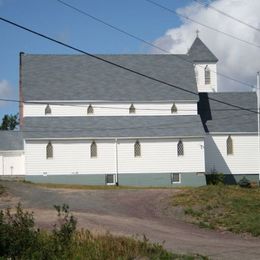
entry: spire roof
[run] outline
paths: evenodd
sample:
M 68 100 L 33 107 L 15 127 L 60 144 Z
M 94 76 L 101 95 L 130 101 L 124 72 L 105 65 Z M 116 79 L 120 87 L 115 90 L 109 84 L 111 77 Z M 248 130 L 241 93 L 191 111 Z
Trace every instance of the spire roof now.
M 188 54 L 194 62 L 217 62 L 218 60 L 217 58 L 208 48 L 202 41 L 198 36 L 197 36 L 188 52 Z

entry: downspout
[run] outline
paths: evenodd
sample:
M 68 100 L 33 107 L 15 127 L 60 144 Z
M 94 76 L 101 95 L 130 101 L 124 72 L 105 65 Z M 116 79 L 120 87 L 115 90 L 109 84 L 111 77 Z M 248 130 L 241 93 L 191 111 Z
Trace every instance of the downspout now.
M 4 167 L 4 153 L 2 156 L 2 165 L 3 175 L 5 175 L 4 170 L 5 170 Z
M 259 180 L 259 186 L 260 184 L 260 72 L 257 72 L 257 109 L 258 115 L 257 113 L 258 123 L 258 164 Z
M 116 137 L 115 141 L 116 155 L 116 186 L 120 185 L 119 184 L 119 180 L 118 165 L 118 141 Z
M 20 130 L 23 125 L 23 119 L 24 107 L 22 89 L 22 57 L 24 54 L 24 52 L 20 52 L 19 57 L 19 118 Z

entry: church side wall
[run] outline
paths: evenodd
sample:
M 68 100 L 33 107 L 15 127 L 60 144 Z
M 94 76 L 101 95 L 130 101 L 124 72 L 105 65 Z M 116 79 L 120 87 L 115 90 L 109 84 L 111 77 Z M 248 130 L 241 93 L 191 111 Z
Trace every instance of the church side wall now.
M 90 158 L 90 145 L 93 140 L 53 140 L 53 159 L 46 159 L 46 146 L 48 141 L 33 140 L 27 141 L 25 145 L 26 161 L 26 172 L 28 180 L 44 182 L 58 182 L 75 183 L 79 179 L 81 184 L 105 184 L 105 174 L 116 174 L 118 167 L 119 179 L 120 185 L 161 186 L 171 186 L 171 173 L 182 173 L 182 181 L 179 185 L 205 185 L 205 175 L 196 173 L 205 171 L 204 154 L 204 143 L 203 138 L 183 139 L 184 149 L 184 156 L 177 157 L 177 139 L 139 139 L 141 146 L 141 157 L 134 157 L 134 144 L 136 140 L 118 140 L 117 146 L 115 140 L 96 140 L 98 154 L 96 158 Z M 116 156 L 116 145 L 117 149 L 118 158 Z
M 129 114 L 129 108 L 132 103 L 92 103 L 94 113 L 90 115 L 87 115 L 87 109 L 89 104 L 83 103 L 73 103 L 69 105 L 65 103 L 58 105 L 50 104 L 52 112 L 50 116 L 128 116 L 132 116 L 159 115 L 197 115 L 197 102 L 190 102 L 186 103 L 178 102 L 175 103 L 178 111 L 172 114 L 171 109 L 173 102 L 166 103 L 133 103 L 136 110 L 135 114 Z M 30 104 L 26 103 L 24 106 L 24 116 L 33 116 L 45 116 L 45 109 L 46 105 L 42 104 Z
M 226 142 L 228 135 L 212 135 L 214 134 L 205 136 L 205 152 L 206 172 L 209 173 L 215 170 L 218 172 L 223 173 L 229 175 L 241 175 L 241 179 L 243 175 L 258 175 L 259 171 L 258 166 L 260 156 L 259 155 L 258 148 L 257 135 L 248 135 L 230 134 L 233 141 L 233 155 L 227 155 L 227 151 Z

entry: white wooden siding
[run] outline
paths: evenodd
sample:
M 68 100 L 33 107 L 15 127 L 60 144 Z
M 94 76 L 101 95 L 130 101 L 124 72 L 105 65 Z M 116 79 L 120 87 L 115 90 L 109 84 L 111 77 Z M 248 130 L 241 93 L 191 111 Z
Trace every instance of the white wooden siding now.
M 46 159 L 46 146 L 49 141 L 26 141 L 25 147 L 26 161 L 26 173 L 29 175 L 41 175 L 45 172 L 49 174 L 99 174 L 116 173 L 116 149 L 115 140 L 95 140 L 97 144 L 98 154 L 97 158 L 90 158 L 90 145 L 93 140 L 85 140 L 71 141 L 67 140 L 61 141 L 52 141 L 53 149 L 53 159 Z M 141 146 L 141 157 L 134 157 L 134 144 L 136 140 L 118 140 L 118 169 L 119 173 L 139 173 L 184 172 L 201 172 L 205 171 L 204 154 L 203 148 L 204 144 L 203 138 L 198 139 L 182 139 L 184 144 L 184 157 L 177 157 L 177 144 L 178 140 L 170 139 L 165 140 L 161 139 L 148 139 L 150 140 L 139 139 Z
M 124 173 L 146 173 L 161 172 L 159 173 L 168 172 L 205 172 L 204 163 L 204 150 L 203 148 L 204 144 L 203 139 L 182 139 L 184 146 L 184 156 L 177 156 L 177 147 L 178 139 L 156 140 L 139 140 L 141 147 L 141 157 L 134 157 L 134 141 L 124 140 L 118 140 L 118 149 L 119 157 L 118 162 L 119 168 L 119 172 Z
M 67 140 L 68 141 L 52 141 L 53 151 L 53 158 L 46 159 L 46 146 L 48 142 L 40 141 L 27 141 L 25 146 L 26 162 L 26 173 L 30 175 L 47 173 L 48 174 L 83 174 L 90 173 L 94 174 L 109 173 L 114 173 L 115 157 L 114 142 L 109 140 L 100 142 L 96 139 L 97 149 L 97 157 L 91 158 L 90 155 L 90 147 L 92 140 L 71 141 Z
M 17 175 L 24 175 L 25 173 L 25 165 L 24 154 L 21 152 L 9 151 L 11 152 L 4 152 L 4 153 L 0 155 L 0 175 L 10 175 L 8 176 Z
M 166 103 L 133 103 L 137 113 L 129 114 L 129 108 L 132 103 L 91 103 L 94 110 L 94 113 L 90 115 L 87 114 L 87 108 L 89 104 L 83 103 L 75 103 L 69 104 L 65 103 L 61 105 L 50 104 L 51 109 L 52 111 L 51 115 L 46 115 L 47 116 L 124 116 L 128 115 L 131 116 L 158 115 L 197 115 L 197 103 L 195 102 L 185 103 L 175 102 L 178 112 L 173 114 L 171 112 L 172 102 L 168 102 Z M 24 106 L 24 116 L 45 116 L 45 110 L 46 105 L 40 104 L 28 104 L 27 102 Z
M 231 135 L 233 142 L 233 155 L 227 155 L 226 142 L 228 135 L 208 135 L 205 139 L 205 151 L 206 171 L 211 172 L 214 168 L 217 172 L 221 172 L 227 174 L 257 174 L 259 170 L 258 169 L 258 165 L 260 156 L 258 154 L 257 135 Z
M 217 72 L 217 68 L 216 64 L 211 64 L 199 63 L 195 65 L 195 74 L 197 74 L 197 87 L 199 92 L 217 92 L 217 76 L 215 72 Z M 210 70 L 211 82 L 210 84 L 205 84 L 205 69 L 207 65 Z

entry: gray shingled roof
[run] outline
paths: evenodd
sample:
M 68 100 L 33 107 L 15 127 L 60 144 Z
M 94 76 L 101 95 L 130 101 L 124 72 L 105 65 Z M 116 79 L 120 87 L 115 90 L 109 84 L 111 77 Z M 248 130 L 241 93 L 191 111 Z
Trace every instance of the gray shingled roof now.
M 0 151 L 19 150 L 23 150 L 23 137 L 21 132 L 19 131 L 10 131 L 0 130 Z
M 251 112 L 230 107 L 230 106 L 208 99 L 211 98 L 220 100 L 231 104 L 257 111 L 257 98 L 256 93 L 252 92 L 224 92 L 222 93 L 200 93 L 199 112 L 201 116 L 203 124 L 205 122 L 205 128 L 206 132 L 257 132 L 257 114 Z
M 218 60 L 217 58 L 208 48 L 201 40 L 199 37 L 196 37 L 196 38 L 188 52 L 189 57 L 195 62 L 217 62 Z
M 22 92 L 25 101 L 39 100 L 84 100 L 139 101 L 187 100 L 198 100 L 198 96 L 178 90 L 113 66 L 85 55 L 36 55 L 24 54 L 22 57 L 21 78 L 22 82 Z M 193 65 L 189 62 L 181 60 L 184 59 L 191 61 L 187 55 L 141 55 L 137 54 L 135 55 L 97 55 L 100 57 L 150 76 L 179 86 L 192 91 L 197 92 L 194 70 Z
M 24 125 L 23 129 L 25 138 L 58 138 L 81 137 L 162 137 L 167 137 L 176 136 L 180 137 L 191 136 L 204 136 L 204 130 L 199 116 L 196 115 L 192 116 L 109 116 L 105 117 L 101 116 L 93 117 L 26 117 L 24 120 Z

